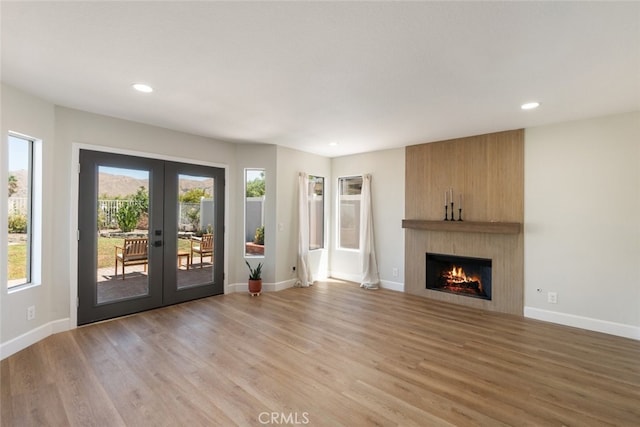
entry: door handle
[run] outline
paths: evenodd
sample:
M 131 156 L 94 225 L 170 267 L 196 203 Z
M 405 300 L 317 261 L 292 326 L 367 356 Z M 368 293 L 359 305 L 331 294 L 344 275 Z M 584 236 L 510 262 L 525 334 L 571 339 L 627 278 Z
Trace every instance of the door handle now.
M 154 247 L 161 247 L 162 245 L 162 240 L 156 240 L 158 241 L 154 241 Z

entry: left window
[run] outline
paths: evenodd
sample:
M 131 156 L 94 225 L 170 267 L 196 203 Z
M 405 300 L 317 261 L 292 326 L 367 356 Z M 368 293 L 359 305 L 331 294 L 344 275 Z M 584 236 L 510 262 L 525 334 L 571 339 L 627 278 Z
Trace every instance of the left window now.
M 7 289 L 14 289 L 27 285 L 39 283 L 40 269 L 40 222 L 41 192 L 39 187 L 41 170 L 41 151 L 40 142 L 34 139 L 20 135 L 9 134 L 7 147 L 8 169 L 8 215 L 7 282 Z

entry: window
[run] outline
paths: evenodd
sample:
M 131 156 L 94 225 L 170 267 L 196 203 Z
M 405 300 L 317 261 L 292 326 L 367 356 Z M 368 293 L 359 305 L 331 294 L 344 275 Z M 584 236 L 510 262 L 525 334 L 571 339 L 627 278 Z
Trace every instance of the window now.
M 310 233 L 309 238 L 309 249 L 311 250 L 324 248 L 324 178 L 309 175 L 309 229 Z
M 40 143 L 32 139 L 14 134 L 9 134 L 7 147 L 8 151 L 8 237 L 7 260 L 8 289 L 16 288 L 25 285 L 39 282 L 40 262 L 40 222 L 41 192 L 39 188 L 41 168 Z
M 362 176 L 347 177 L 339 178 L 338 182 L 339 194 L 338 231 L 338 247 L 344 249 L 359 249 L 360 208 L 362 181 Z
M 264 256 L 264 214 L 265 192 L 265 173 L 264 169 L 245 169 L 245 256 Z

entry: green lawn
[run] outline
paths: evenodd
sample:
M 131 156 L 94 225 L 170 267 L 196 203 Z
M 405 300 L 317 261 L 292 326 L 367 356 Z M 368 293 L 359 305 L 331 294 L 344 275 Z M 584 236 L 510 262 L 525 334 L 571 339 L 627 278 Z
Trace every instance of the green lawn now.
M 26 277 L 26 244 L 18 244 L 14 245 L 8 245 L 8 280 L 20 279 Z
M 26 277 L 26 244 L 17 244 L 8 246 L 8 279 L 12 280 Z M 122 246 L 124 241 L 122 238 L 112 238 L 100 237 L 98 240 L 98 268 L 113 267 L 115 258 L 115 246 Z M 178 244 L 179 250 L 189 251 L 190 247 L 190 241 L 183 239 L 179 239 Z

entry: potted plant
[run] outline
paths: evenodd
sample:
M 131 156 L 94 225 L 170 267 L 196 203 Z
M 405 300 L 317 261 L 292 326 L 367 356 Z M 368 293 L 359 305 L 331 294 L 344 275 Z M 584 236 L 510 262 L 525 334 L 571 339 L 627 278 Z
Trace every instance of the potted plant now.
M 262 287 L 262 283 L 261 272 L 263 264 L 259 263 L 256 268 L 252 268 L 246 259 L 245 262 L 249 269 L 250 273 L 248 284 L 249 292 L 251 296 L 260 295 Z

